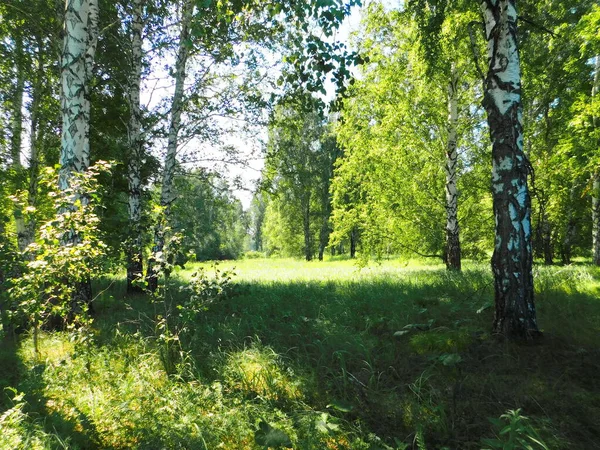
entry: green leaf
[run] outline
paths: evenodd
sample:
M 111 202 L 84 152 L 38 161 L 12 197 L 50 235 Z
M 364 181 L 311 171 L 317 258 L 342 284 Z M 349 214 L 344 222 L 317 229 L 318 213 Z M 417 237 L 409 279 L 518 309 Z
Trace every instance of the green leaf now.
M 259 424 L 259 429 L 255 433 L 255 440 L 258 445 L 277 448 L 279 447 L 292 448 L 292 444 L 288 435 L 283 431 L 273 427 L 263 420 Z
M 441 361 L 443 365 L 448 366 L 453 366 L 457 364 L 462 361 L 462 357 L 458 354 L 447 354 L 439 356 L 439 360 Z
M 402 336 L 410 333 L 410 330 L 408 329 L 406 330 L 397 331 L 392 335 L 397 338 L 398 338 Z
M 353 406 L 349 403 L 348 402 L 336 400 L 326 406 L 329 408 L 342 412 L 351 412 L 353 408 Z

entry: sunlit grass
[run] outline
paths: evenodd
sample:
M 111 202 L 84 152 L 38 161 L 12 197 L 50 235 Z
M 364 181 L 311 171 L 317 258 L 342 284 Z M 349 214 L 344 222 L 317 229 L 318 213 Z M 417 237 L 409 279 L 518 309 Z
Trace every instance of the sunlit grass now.
M 595 381 L 599 370 L 600 270 L 585 265 L 535 268 L 536 298 L 544 340 L 535 346 L 521 346 L 495 342 L 491 335 L 493 285 L 488 263 L 466 262 L 463 273 L 448 273 L 441 263 L 385 261 L 362 269 L 349 259 L 318 262 L 270 259 L 256 259 L 219 263 L 218 270 L 236 270 L 232 295 L 214 304 L 180 332 L 173 374 L 167 375 L 159 355 L 160 343 L 153 319 L 156 309 L 145 296 L 124 297 L 124 280 L 118 275 L 102 282 L 107 291 L 98 296 L 93 346 L 80 346 L 65 332 L 42 332 L 39 356 L 36 360 L 30 336 L 24 335 L 14 355 L 8 347 L 0 352 L 1 361 L 12 361 L 13 371 L 0 363 L 0 380 L 24 393 L 23 404 L 16 410 L 7 393 L 1 402 L 12 418 L 0 424 L 1 432 L 23 442 L 39 441 L 42 448 L 89 448 L 156 448 L 257 449 L 254 435 L 263 421 L 286 433 L 297 449 L 354 449 L 401 448 L 400 443 L 412 445 L 418 432 L 430 448 L 481 449 L 480 438 L 494 436 L 487 417 L 498 417 L 509 409 L 521 408 L 552 448 L 593 448 L 600 436 L 595 417 L 600 417 L 600 389 Z M 176 305 L 185 299 L 180 287 L 200 265 L 212 273 L 210 262 L 177 271 L 167 295 Z

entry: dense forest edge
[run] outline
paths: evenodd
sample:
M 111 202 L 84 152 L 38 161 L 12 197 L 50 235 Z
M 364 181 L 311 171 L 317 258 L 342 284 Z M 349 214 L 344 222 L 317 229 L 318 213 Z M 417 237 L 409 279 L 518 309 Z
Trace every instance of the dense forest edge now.
M 600 365 L 600 8 L 595 1 L 457 0 L 362 1 L 358 0 L 65 0 L 4 0 L 0 5 L 0 449 L 367 449 L 600 449 L 600 390 L 596 381 Z

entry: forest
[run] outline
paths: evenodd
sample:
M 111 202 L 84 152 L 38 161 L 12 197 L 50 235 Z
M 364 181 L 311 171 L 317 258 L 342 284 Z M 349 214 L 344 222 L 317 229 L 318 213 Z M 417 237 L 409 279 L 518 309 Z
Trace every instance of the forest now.
M 0 0 L 0 449 L 110 449 L 495 450 L 600 449 L 600 85 L 600 4 L 589 0 Z

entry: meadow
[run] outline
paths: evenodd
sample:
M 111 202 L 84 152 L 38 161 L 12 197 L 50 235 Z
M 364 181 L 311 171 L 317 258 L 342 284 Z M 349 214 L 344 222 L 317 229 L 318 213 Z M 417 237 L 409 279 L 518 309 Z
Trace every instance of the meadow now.
M 96 318 L 85 330 L 44 331 L 40 337 L 39 354 L 35 354 L 31 337 L 23 333 L 15 344 L 4 343 L 0 351 L 0 449 L 103 449 L 262 449 L 266 448 L 323 449 L 600 449 L 600 298 L 600 269 L 582 263 L 563 267 L 535 266 L 537 317 L 545 337 L 532 345 L 500 342 L 490 334 L 493 311 L 492 278 L 488 264 L 466 262 L 462 273 L 449 272 L 430 261 L 386 261 L 360 269 L 353 261 L 304 262 L 284 259 L 247 259 L 218 265 L 196 264 L 172 274 L 164 292 L 153 300 L 144 295 L 126 297 L 124 275 L 108 277 L 96 283 Z M 203 291 L 190 294 L 186 287 L 200 267 Z

